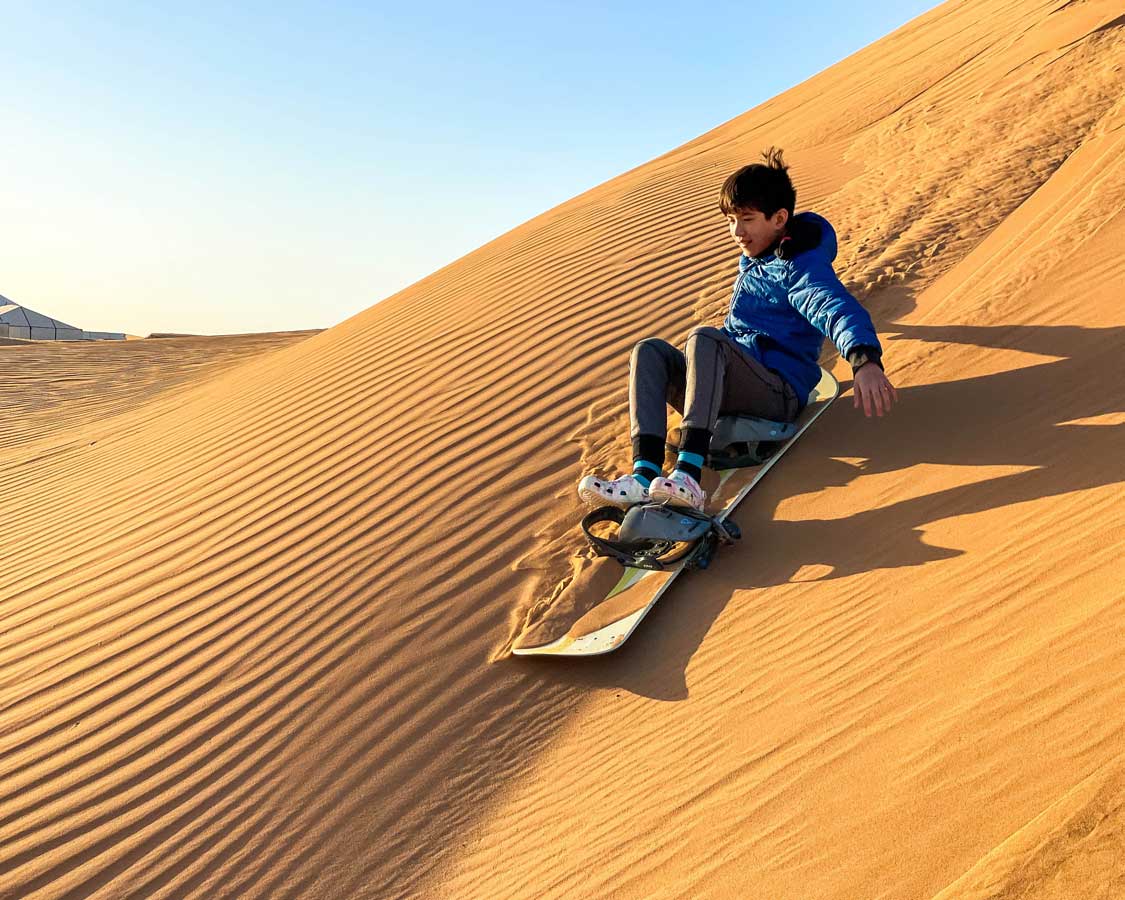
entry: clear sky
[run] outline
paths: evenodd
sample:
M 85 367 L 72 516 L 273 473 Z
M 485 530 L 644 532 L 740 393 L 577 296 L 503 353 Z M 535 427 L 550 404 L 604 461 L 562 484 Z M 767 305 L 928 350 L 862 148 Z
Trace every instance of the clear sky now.
M 0 99 L 5 128 L 0 147 L 4 213 L 0 220 L 0 295 L 90 331 L 227 333 L 329 327 L 568 198 L 662 154 L 806 79 L 934 6 L 933 0 L 805 0 L 799 3 L 666 2 L 382 2 L 339 4 L 302 2 L 168 3 L 0 2 L 0 27 L 5 49 Z

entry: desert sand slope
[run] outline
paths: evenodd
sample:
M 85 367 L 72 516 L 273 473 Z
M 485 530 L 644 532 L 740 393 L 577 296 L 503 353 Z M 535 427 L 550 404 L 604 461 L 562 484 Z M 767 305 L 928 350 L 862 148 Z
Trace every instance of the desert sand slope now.
M 94 399 L 0 457 L 0 761 L 0 895 L 7 897 L 676 897 L 851 898 L 1120 896 L 1125 762 L 1124 381 L 1120 376 L 1125 263 L 1125 11 L 1119 2 L 950 2 L 805 83 L 682 147 L 553 209 L 335 328 L 192 376 L 174 389 L 117 402 L 103 422 Z M 841 234 L 840 273 L 876 316 L 902 403 L 885 421 L 865 421 L 845 394 L 737 515 L 746 539 L 705 574 L 686 577 L 620 653 L 579 664 L 514 659 L 505 652 L 524 625 L 544 618 L 575 565 L 578 476 L 627 463 L 625 376 L 630 345 L 648 334 L 676 340 L 722 315 L 737 257 L 713 205 L 722 177 L 772 143 L 788 150 L 802 205 L 828 215 Z M 28 378 L 26 395 L 58 378 L 49 365 Z
M 150 340 L 83 342 L 16 342 L 0 347 L 0 406 L 4 417 L 0 437 L 0 448 L 7 451 L 5 458 L 10 459 L 12 448 L 42 440 L 48 443 L 75 441 L 84 427 L 91 424 L 104 426 L 106 420 L 121 411 L 141 406 L 155 397 L 247 360 L 259 354 L 307 338 L 315 331 L 216 336 L 181 336 Z
M 984 900 L 999 897 L 1027 897 L 1067 899 L 1080 898 L 1112 900 L 1125 894 L 1125 784 L 1125 759 L 1118 757 L 1094 772 L 985 857 L 965 875 L 934 899 Z

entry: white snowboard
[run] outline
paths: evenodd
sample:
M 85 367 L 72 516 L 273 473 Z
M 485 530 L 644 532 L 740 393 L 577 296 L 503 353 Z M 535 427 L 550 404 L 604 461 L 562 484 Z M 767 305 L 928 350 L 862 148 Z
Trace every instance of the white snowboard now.
M 613 600 L 616 605 L 622 605 L 629 611 L 611 623 L 591 630 L 583 628 L 583 621 L 597 611 L 597 607 L 580 618 L 563 637 L 541 646 L 515 646 L 512 651 L 515 655 L 587 656 L 608 653 L 621 646 L 682 570 L 682 565 L 662 571 L 624 567 L 620 580 L 607 594 L 601 605 Z M 838 394 L 840 385 L 830 373 L 822 369 L 820 380 L 809 396 L 809 401 L 798 420 L 798 430 L 761 466 L 721 470 L 719 485 L 710 498 L 709 512 L 724 520 L 770 469 L 828 407 Z M 613 560 L 604 560 L 611 565 L 620 565 Z

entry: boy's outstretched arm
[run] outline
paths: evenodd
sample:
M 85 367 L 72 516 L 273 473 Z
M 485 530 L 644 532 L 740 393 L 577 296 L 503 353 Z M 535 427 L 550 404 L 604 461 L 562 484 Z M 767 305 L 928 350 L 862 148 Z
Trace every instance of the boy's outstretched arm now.
M 897 391 L 882 370 L 881 349 L 869 313 L 846 289 L 829 266 L 812 266 L 799 277 L 790 292 L 790 301 L 805 318 L 832 341 L 839 351 L 853 366 L 853 406 L 858 409 L 861 404 L 867 417 L 884 415 L 897 400 Z
M 853 406 L 858 409 L 862 401 L 865 416 L 871 417 L 873 410 L 877 416 L 882 417 L 897 400 L 897 391 L 879 366 L 873 361 L 868 361 L 854 369 L 853 392 Z

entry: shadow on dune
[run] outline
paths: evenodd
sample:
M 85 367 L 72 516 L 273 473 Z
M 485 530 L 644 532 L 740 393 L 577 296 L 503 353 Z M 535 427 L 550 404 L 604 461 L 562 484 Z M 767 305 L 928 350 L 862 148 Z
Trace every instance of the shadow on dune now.
M 687 694 L 685 672 L 689 661 L 736 590 L 768 587 L 790 583 L 803 567 L 816 566 L 822 581 L 878 570 L 921 566 L 965 553 L 925 543 L 922 528 L 936 521 L 1125 481 L 1125 424 L 1065 424 L 1073 420 L 1125 411 L 1125 382 L 1107 377 L 1116 368 L 1125 329 L 1060 326 L 890 326 L 892 333 L 913 341 L 1013 350 L 1060 358 L 1004 372 L 900 389 L 898 406 L 883 421 L 869 420 L 853 407 L 848 382 L 832 410 L 734 515 L 745 537 L 737 549 L 719 555 L 709 572 L 685 574 L 622 650 L 608 656 L 574 662 L 552 660 L 545 670 L 550 681 L 560 678 L 590 687 L 618 686 L 653 699 L 683 699 Z M 850 483 L 858 472 L 873 474 L 903 471 L 922 463 L 966 467 L 1017 466 L 1033 468 L 905 500 L 840 519 L 774 521 L 777 503 L 796 493 L 813 493 Z M 866 459 L 860 469 L 842 459 Z

